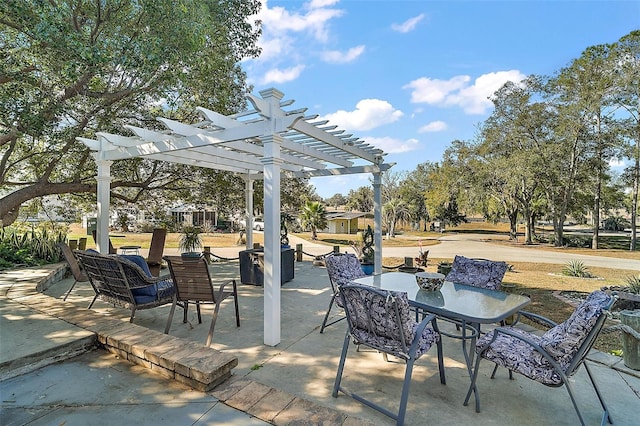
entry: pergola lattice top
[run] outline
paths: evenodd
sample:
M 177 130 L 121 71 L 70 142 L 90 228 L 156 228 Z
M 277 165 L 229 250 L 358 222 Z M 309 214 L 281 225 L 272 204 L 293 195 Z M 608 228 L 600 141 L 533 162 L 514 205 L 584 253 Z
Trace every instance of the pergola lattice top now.
M 203 120 L 194 124 L 187 124 L 165 118 L 157 119 L 166 126 L 167 131 L 156 131 L 129 125 L 125 126 L 136 136 L 123 136 L 101 132 L 97 133 L 98 140 L 78 138 L 95 153 L 96 159 L 105 160 L 117 160 L 138 157 L 259 176 L 263 169 L 263 143 L 261 138 L 268 135 L 277 135 L 281 137 L 280 146 L 281 170 L 295 177 L 309 177 L 385 171 L 393 165 L 383 163 L 384 152 L 328 123 L 328 120 L 319 120 L 317 115 L 305 116 L 306 109 L 283 109 L 293 104 L 294 100 L 282 101 L 283 93 L 274 89 L 260 91 L 262 98 L 249 94 L 248 98 L 254 109 L 227 116 L 201 107 L 196 108 Z

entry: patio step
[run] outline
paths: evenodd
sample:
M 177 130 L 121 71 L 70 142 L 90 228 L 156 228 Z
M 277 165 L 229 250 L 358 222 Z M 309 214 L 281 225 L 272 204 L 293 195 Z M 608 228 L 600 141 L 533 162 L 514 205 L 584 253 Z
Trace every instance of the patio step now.
M 55 324 L 55 330 L 72 337 L 62 342 L 55 340 L 50 348 L 44 338 L 36 337 L 43 345 L 42 350 L 23 356 L 9 357 L 1 360 L 0 376 L 4 379 L 28 372 L 36 368 L 74 356 L 98 346 L 117 355 L 121 358 L 142 366 L 157 374 L 180 382 L 200 391 L 208 391 L 229 378 L 233 369 L 238 363 L 237 357 L 182 338 L 172 336 L 74 305 L 38 292 L 32 281 L 22 283 L 17 280 L 8 279 L 2 283 L 4 297 L 9 300 L 3 303 L 17 303 L 28 309 L 21 321 L 13 321 L 22 327 L 17 333 L 27 339 L 32 335 L 41 336 L 36 330 L 44 325 Z M 34 329 L 33 333 L 29 333 L 29 321 L 41 314 L 49 318 L 44 324 L 41 317 L 33 324 Z M 47 271 L 42 276 L 55 275 L 58 272 Z

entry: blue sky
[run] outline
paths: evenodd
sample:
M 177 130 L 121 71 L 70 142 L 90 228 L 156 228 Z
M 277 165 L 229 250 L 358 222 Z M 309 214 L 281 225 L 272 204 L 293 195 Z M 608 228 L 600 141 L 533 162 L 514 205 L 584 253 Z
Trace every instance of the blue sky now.
M 304 107 L 388 153 L 384 161 L 396 163 L 393 172 L 410 171 L 419 163 L 440 161 L 444 151 L 454 139 L 473 140 L 478 124 L 487 119 L 493 108 L 487 98 L 507 80 L 517 81 L 531 74 L 552 75 L 578 57 L 589 46 L 614 42 L 631 31 L 640 28 L 640 1 L 394 1 L 363 1 L 341 0 L 282 1 L 264 0 L 259 19 L 263 21 L 262 56 L 242 63 L 256 92 L 273 86 L 286 94 L 284 99 L 294 99 L 296 108 Z M 369 184 L 370 174 L 312 179 L 318 194 L 324 198 Z

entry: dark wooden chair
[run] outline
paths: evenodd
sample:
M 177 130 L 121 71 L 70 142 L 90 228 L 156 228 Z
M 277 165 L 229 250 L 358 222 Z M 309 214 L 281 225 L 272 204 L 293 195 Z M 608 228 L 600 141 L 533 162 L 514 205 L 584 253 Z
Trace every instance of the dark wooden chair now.
M 146 259 L 148 266 L 152 276 L 159 276 L 162 264 L 162 260 L 163 254 L 166 238 L 167 232 L 166 228 L 155 228 L 153 232 L 148 255 Z
M 65 294 L 63 300 L 66 301 L 66 300 L 73 289 L 78 282 L 85 282 L 89 281 L 89 280 L 86 274 L 82 269 L 70 247 L 64 242 L 57 243 L 57 245 L 66 261 L 69 265 L 72 274 L 74 279 L 74 282 Z
M 235 279 L 223 281 L 215 291 L 205 257 L 194 258 L 175 256 L 166 256 L 162 258 L 167 262 L 171 276 L 176 289 L 172 305 L 165 329 L 165 334 L 169 333 L 176 305 L 182 302 L 184 310 L 183 323 L 186 323 L 188 304 L 192 302 L 196 304 L 198 322 L 202 323 L 200 308 L 200 303 L 209 303 L 215 305 L 206 343 L 206 347 L 211 345 L 213 335 L 221 303 L 229 297 L 233 297 L 235 306 L 236 324 L 239 328 L 240 322 L 237 287 Z M 229 284 L 233 287 L 229 290 L 224 288 Z

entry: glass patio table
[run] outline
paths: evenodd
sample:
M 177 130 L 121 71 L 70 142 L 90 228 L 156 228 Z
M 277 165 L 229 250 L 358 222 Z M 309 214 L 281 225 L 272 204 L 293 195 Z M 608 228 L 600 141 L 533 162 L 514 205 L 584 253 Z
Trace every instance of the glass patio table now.
M 530 299 L 525 296 L 445 281 L 441 289 L 437 291 L 426 291 L 417 286 L 415 275 L 401 272 L 386 273 L 358 278 L 354 282 L 386 290 L 406 292 L 411 306 L 417 309 L 434 314 L 441 318 L 452 322 L 460 326 L 460 334 L 440 333 L 446 336 L 461 339 L 463 352 L 469 375 L 473 378 L 473 363 L 475 342 L 480 333 L 480 324 L 492 324 L 499 323 L 517 312 L 530 303 Z M 475 397 L 476 409 L 479 413 L 479 399 L 477 389 L 475 385 L 473 390 Z M 469 340 L 470 351 L 467 348 L 467 340 Z

